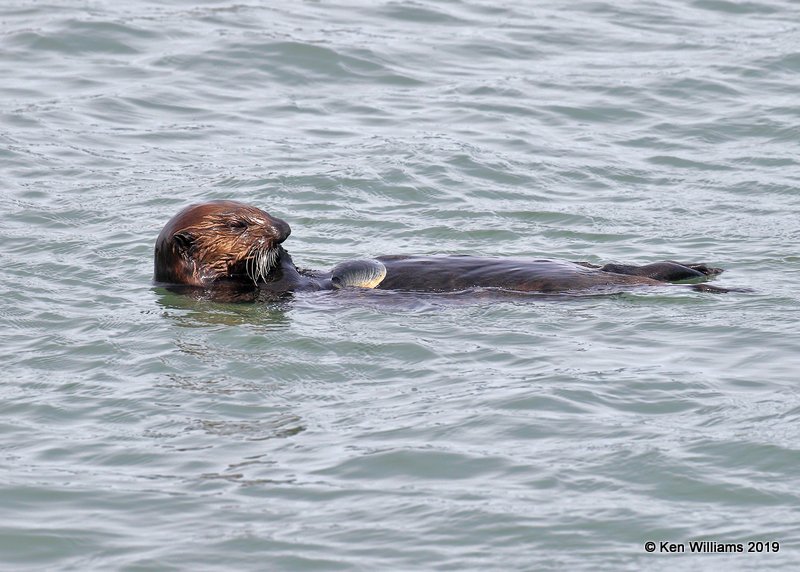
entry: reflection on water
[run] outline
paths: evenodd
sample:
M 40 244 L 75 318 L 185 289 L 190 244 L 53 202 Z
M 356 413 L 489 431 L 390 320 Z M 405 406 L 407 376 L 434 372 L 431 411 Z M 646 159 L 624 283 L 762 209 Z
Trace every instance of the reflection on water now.
M 171 287 L 167 288 L 158 287 L 153 290 L 157 297 L 155 302 L 165 309 L 164 315 L 183 327 L 193 327 L 209 325 L 231 325 L 252 324 L 266 330 L 284 328 L 287 322 L 287 310 L 291 307 L 292 295 L 288 294 L 270 296 L 269 300 L 260 300 L 256 303 L 253 299 L 235 302 L 217 302 L 204 295 L 203 291 L 196 288 Z

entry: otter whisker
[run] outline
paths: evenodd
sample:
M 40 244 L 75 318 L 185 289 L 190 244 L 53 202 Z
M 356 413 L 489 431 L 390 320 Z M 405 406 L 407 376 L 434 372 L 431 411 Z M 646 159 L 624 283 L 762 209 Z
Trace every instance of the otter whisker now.
M 272 263 L 271 256 L 272 252 L 271 248 L 266 250 L 262 251 L 261 250 L 258 262 L 258 273 L 260 277 L 266 281 L 267 276 L 272 267 Z
M 245 260 L 245 271 L 248 277 L 253 281 L 254 285 L 257 284 L 258 276 L 256 272 L 256 263 L 258 252 L 256 251 L 248 254 L 247 258 Z
M 262 251 L 258 250 L 253 253 L 253 278 L 257 283 L 261 275 L 261 252 Z
M 255 250 L 253 254 L 251 271 L 252 273 L 253 280 L 257 283 L 260 277 L 259 264 L 260 250 Z
M 252 272 L 255 283 L 261 278 L 260 268 L 260 264 L 261 250 L 259 249 L 254 252 L 252 263 Z
M 259 261 L 260 255 L 260 250 L 256 250 L 253 252 L 251 272 L 254 282 L 258 281 L 260 277 Z
M 255 261 L 255 268 L 254 272 L 259 279 L 264 279 L 265 277 L 263 271 L 263 258 L 264 254 L 263 251 L 259 251 L 257 257 Z
M 266 281 L 271 271 L 274 267 L 277 261 L 278 255 L 277 249 L 271 248 L 269 249 L 253 249 L 248 255 L 245 260 L 245 273 L 256 285 L 259 280 Z

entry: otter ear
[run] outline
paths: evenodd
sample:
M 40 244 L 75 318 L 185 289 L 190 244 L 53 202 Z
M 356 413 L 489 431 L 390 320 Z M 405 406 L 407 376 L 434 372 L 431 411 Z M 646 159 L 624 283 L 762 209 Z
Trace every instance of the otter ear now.
M 194 242 L 192 235 L 185 231 L 181 231 L 174 234 L 173 237 L 174 242 L 176 243 L 181 250 L 186 250 L 190 249 Z

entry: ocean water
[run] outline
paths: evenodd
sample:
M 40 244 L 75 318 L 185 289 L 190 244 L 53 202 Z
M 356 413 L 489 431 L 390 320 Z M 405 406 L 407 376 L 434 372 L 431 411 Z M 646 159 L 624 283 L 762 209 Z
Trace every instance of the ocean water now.
M 800 556 L 800 104 L 800 4 L 787 0 L 651 0 L 639 2 L 510 2 L 487 0 L 235 2 L 215 1 L 6 0 L 0 7 L 0 505 L 0 569 L 16 570 L 795 570 Z M 303 267 L 328 268 L 348 258 L 389 254 L 461 254 L 544 257 L 597 262 L 704 261 L 727 269 L 715 284 L 753 290 L 715 296 L 676 287 L 569 299 L 313 292 L 276 304 L 220 304 L 190 300 L 152 286 L 152 249 L 159 230 L 178 209 L 193 202 L 224 198 L 252 203 L 289 222 L 294 232 L 284 246 Z M 742 545 L 742 553 L 691 553 L 690 540 Z

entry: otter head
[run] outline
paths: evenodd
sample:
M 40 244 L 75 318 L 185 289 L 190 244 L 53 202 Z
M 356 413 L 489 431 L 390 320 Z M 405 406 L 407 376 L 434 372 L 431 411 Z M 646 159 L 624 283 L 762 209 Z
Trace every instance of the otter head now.
M 219 281 L 236 281 L 253 284 L 268 278 L 280 255 L 280 245 L 290 234 L 289 224 L 255 207 L 234 201 L 220 200 L 188 206 L 175 215 L 164 227 L 158 237 L 155 246 L 155 280 L 160 282 L 201 286 L 207 286 Z

